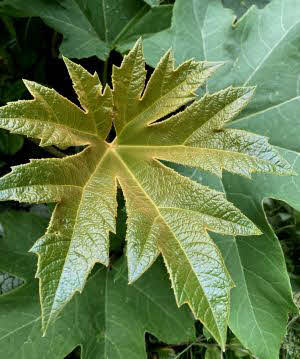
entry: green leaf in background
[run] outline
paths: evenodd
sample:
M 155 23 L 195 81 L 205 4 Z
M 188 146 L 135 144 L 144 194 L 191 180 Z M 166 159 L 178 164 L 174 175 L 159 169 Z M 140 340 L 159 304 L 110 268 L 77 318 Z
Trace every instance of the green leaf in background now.
M 220 359 L 221 357 L 221 352 L 219 348 L 215 346 L 213 347 L 208 347 L 205 353 L 205 359 Z
M 111 0 L 107 1 L 95 0 L 74 0 L 52 1 L 46 2 L 42 0 L 32 0 L 28 1 L 18 0 L 4 0 L 0 6 L 0 11 L 12 14 L 16 11 L 23 16 L 40 16 L 45 22 L 45 23 L 64 35 L 64 39 L 60 49 L 63 54 L 68 57 L 83 58 L 95 55 L 103 60 L 107 59 L 111 50 L 127 42 L 135 41 L 142 35 L 145 37 L 169 27 L 172 13 L 172 6 L 168 5 L 156 6 L 152 8 L 140 0 Z
M 4 80 L 2 85 L 0 88 L 0 104 L 3 105 L 8 102 L 11 101 L 19 99 L 24 96 L 25 91 L 26 93 L 26 88 L 24 85 L 23 81 L 19 79 L 15 80 L 10 78 L 5 78 L 3 75 L 2 79 Z
M 258 85 L 255 99 L 251 105 L 231 127 L 248 130 L 269 136 L 271 143 L 283 147 L 278 149 L 282 156 L 292 164 L 296 172 L 300 174 L 299 142 L 296 134 L 300 128 L 299 114 L 300 107 L 298 81 L 298 74 L 300 70 L 300 20 L 300 10 L 298 1 L 282 1 L 274 0 L 264 9 L 260 11 L 253 7 L 234 28 L 228 26 L 228 32 L 220 32 L 222 44 L 219 48 L 219 56 L 228 61 L 223 73 L 221 69 L 217 84 L 223 86 L 227 83 L 249 85 L 254 83 Z M 288 315 L 282 309 L 292 308 L 291 300 L 285 294 L 289 289 L 287 285 L 288 279 L 284 279 L 284 261 L 280 254 L 279 244 L 276 251 L 275 236 L 271 230 L 267 231 L 266 223 L 265 237 L 269 242 L 268 246 L 253 240 L 253 248 L 241 247 L 242 240 L 237 241 L 242 265 L 247 262 L 245 277 L 250 299 L 259 310 L 256 310 L 256 327 L 262 328 L 258 335 L 250 335 L 240 318 L 250 318 L 240 300 L 241 295 L 236 296 L 236 303 L 240 303 L 232 313 L 230 326 L 243 343 L 263 358 L 277 358 L 280 341 L 285 332 L 282 320 Z M 283 200 L 300 210 L 300 176 L 285 180 L 279 177 L 270 179 L 265 176 L 254 176 L 251 183 L 243 179 L 237 179 L 227 174 L 224 179 L 224 186 L 231 199 L 241 208 L 249 207 L 250 198 L 256 210 L 252 209 L 253 217 L 264 219 L 262 204 L 263 198 L 270 197 Z M 262 293 L 266 291 L 266 278 L 269 285 L 269 301 L 263 300 L 256 291 L 259 286 Z M 259 267 L 265 267 L 264 274 L 261 279 L 250 271 Z M 250 253 L 256 254 L 259 261 L 251 264 Z M 230 47 L 237 54 L 231 59 L 229 51 Z M 263 339 L 264 343 L 259 347 L 258 342 Z M 277 295 L 271 295 L 275 288 Z M 273 237 L 273 250 L 270 245 Z M 223 16 L 223 21 L 230 21 Z M 269 265 L 265 265 L 267 257 Z M 273 261 L 273 271 L 270 261 Z M 277 278 L 272 276 L 277 272 Z M 233 290 L 233 303 L 235 299 Z
M 208 44 L 204 43 L 204 26 L 207 19 L 207 14 L 209 3 L 218 1 L 220 8 L 224 10 L 221 4 L 220 0 L 205 0 L 201 1 L 195 0 L 177 0 L 174 6 L 171 27 L 158 33 L 153 35 L 144 41 L 144 46 L 146 62 L 154 68 L 161 57 L 168 49 L 172 48 L 176 62 L 179 64 L 191 58 L 199 59 L 203 60 L 206 59 L 205 52 L 205 48 Z M 212 17 L 209 22 L 216 28 L 218 23 L 212 13 Z
M 158 6 L 160 4 L 160 0 L 144 0 L 144 2 L 151 6 Z
M 230 327 L 246 348 L 248 348 L 257 356 L 264 359 L 277 358 L 281 342 L 286 330 L 286 325 L 289 313 L 293 312 L 295 308 L 290 294 L 291 290 L 284 259 L 280 245 L 274 233 L 266 221 L 262 205 L 262 198 L 261 193 L 257 193 L 244 180 L 238 181 L 232 176 L 226 176 L 223 181 L 227 197 L 231 200 L 240 208 L 247 211 L 252 220 L 261 228 L 264 234 L 258 242 L 254 236 L 247 241 L 240 237 L 216 238 L 230 272 L 236 284 L 232 292 Z
M 0 255 L 1 259 L 0 268 L 0 281 L 0 293 L 6 293 L 24 283 L 24 282 L 21 278 L 27 278 L 33 276 L 35 269 L 35 264 L 34 257 L 28 251 L 35 238 L 38 238 L 46 228 L 48 221 L 35 215 L 25 212 L 11 210 L 9 211 L 0 212 L 0 222 L 2 234 L 0 241 Z M 10 273 L 16 274 L 16 277 Z
M 228 345 L 229 348 L 230 346 L 230 349 L 234 358 L 234 359 L 237 358 L 252 359 L 253 358 L 249 352 L 249 351 L 244 348 L 241 344 L 239 340 L 235 337 L 233 337 L 230 341 Z M 230 356 L 231 357 L 227 359 L 229 359 L 232 357 Z
M 265 233 L 259 237 L 249 237 L 249 241 L 242 237 L 222 236 L 211 234 L 221 250 L 227 267 L 236 285 L 231 291 L 231 312 L 229 326 L 245 347 L 250 350 L 261 359 L 277 359 L 281 340 L 285 333 L 288 313 L 295 310 L 291 295 L 291 289 L 281 248 L 275 234 L 266 221 L 262 205 L 262 199 L 265 191 L 249 185 L 252 181 L 226 173 L 222 182 L 209 174 L 201 173 L 197 170 L 175 166 L 176 170 L 200 183 L 212 186 L 216 189 L 225 191 L 229 200 L 250 216 L 251 220 Z M 262 178 L 268 183 L 273 182 L 267 180 L 267 176 L 253 175 L 253 181 Z M 284 177 L 277 177 L 278 180 L 284 183 Z
M 1 263 L 0 269 L 26 279 L 27 283 L 14 291 L 0 297 L 0 357 L 8 357 L 14 359 L 25 358 L 60 359 L 67 355 L 78 345 L 82 346 L 81 359 L 110 358 L 128 358 L 139 359 L 146 358 L 145 343 L 145 332 L 151 332 L 161 340 L 169 343 L 178 344 L 194 340 L 194 319 L 186 308 L 177 308 L 167 275 L 160 260 L 146 273 L 144 277 L 132 285 L 127 285 L 127 270 L 116 283 L 114 277 L 122 265 L 122 261 L 111 270 L 101 269 L 91 276 L 87 283 L 86 289 L 82 295 L 76 295 L 56 322 L 54 326 L 50 328 L 46 337 L 41 337 L 41 317 L 37 282 L 32 280 L 35 269 L 35 257 L 27 252 L 33 241 L 37 239 L 45 228 L 47 220 L 27 212 L 15 211 L 7 211 L 0 214 L 0 222 L 4 228 L 5 236 L 0 242 Z M 18 241 L 13 239 L 17 237 Z
M 35 256 L 31 253 L 28 252 L 34 243 L 43 233 L 47 227 L 48 220 L 38 215 L 22 211 L 11 210 L 0 212 L 0 223 L 2 227 L 4 235 L 0 240 L 0 255 L 1 259 L 0 266 L 0 270 L 8 272 L 26 280 L 30 279 L 34 276 L 36 269 L 36 265 Z
M 271 0 L 222 0 L 223 5 L 224 7 L 232 9 L 237 17 L 238 18 L 240 18 L 250 7 L 254 5 L 258 7 L 260 9 L 267 5 L 267 4 L 271 2 Z
M 300 9 L 298 0 L 274 0 L 262 10 L 252 7 L 239 22 L 234 25 L 232 12 L 223 8 L 219 0 L 200 1 L 190 0 L 186 1 L 178 0 L 175 4 L 172 25 L 170 29 L 154 35 L 145 41 L 145 54 L 149 64 L 154 65 L 160 53 L 173 45 L 177 64 L 191 57 L 201 60 L 227 61 L 207 87 L 211 92 L 231 84 L 244 86 L 257 85 L 256 96 L 251 104 L 230 127 L 248 130 L 269 136 L 271 143 L 285 148 L 278 148 L 282 156 L 291 163 L 296 171 L 300 174 L 299 139 L 295 135 L 300 130 L 299 112 L 300 108 L 298 80 L 300 69 Z M 218 244 L 226 257 L 226 263 L 237 286 L 232 291 L 232 299 L 230 327 L 243 344 L 261 359 L 277 359 L 281 340 L 284 335 L 288 312 L 294 309 L 289 281 L 281 248 L 273 232 L 266 222 L 262 204 L 263 198 L 270 197 L 284 200 L 296 208 L 300 208 L 300 176 L 286 179 L 279 177 L 272 179 L 263 175 L 254 175 L 252 181 L 227 174 L 223 177 L 223 185 L 219 183 L 219 190 L 224 185 L 228 198 L 249 215 L 252 219 L 265 233 L 263 237 L 247 240 L 229 237 L 225 240 L 219 240 Z M 179 38 L 185 36 L 186 42 Z M 212 179 L 205 183 L 211 185 Z
M 178 344 L 194 340 L 194 320 L 186 308 L 178 309 L 175 302 L 166 273 L 161 263 L 156 263 L 145 276 L 133 285 L 128 286 L 126 274 L 115 283 L 113 278 L 118 266 L 112 270 L 101 269 L 89 279 L 85 291 L 80 295 L 76 295 L 56 322 L 54 326 L 50 328 L 46 337 L 41 337 L 41 322 L 37 283 L 30 283 L 11 293 L 0 298 L 0 318 L 1 326 L 0 331 L 1 339 L 0 354 L 15 359 L 19 359 L 22 355 L 26 358 L 60 359 L 67 355 L 78 345 L 82 346 L 81 359 L 110 358 L 119 358 L 146 359 L 145 340 L 145 332 L 151 332 L 161 340 L 169 343 Z
M 0 132 L 0 152 L 3 154 L 12 156 L 13 155 L 17 153 L 22 147 L 24 142 L 24 138 L 22 136 L 18 135 L 13 135 L 11 134 L 7 131 L 1 129 Z

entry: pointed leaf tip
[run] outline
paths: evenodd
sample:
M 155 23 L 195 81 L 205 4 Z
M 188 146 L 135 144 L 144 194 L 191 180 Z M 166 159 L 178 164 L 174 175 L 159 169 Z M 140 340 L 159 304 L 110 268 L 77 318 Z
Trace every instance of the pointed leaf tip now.
M 76 106 L 53 90 L 28 82 L 37 94 L 36 100 L 11 109 L 7 116 L 15 128 L 42 139 L 42 143 L 62 146 L 89 145 L 80 153 L 60 160 L 54 159 L 40 160 L 18 168 L 9 178 L 14 180 L 5 189 L 5 198 L 23 201 L 57 203 L 47 232 L 33 249 L 39 256 L 38 276 L 40 281 L 44 333 L 75 292 L 82 290 L 91 269 L 97 262 L 106 264 L 109 256 L 109 232 L 115 230 L 116 204 L 116 179 L 120 184 L 126 200 L 128 260 L 131 270 L 129 277 L 130 284 L 152 265 L 161 252 L 167 265 L 178 304 L 189 303 L 196 317 L 204 322 L 224 349 L 230 301 L 229 294 L 232 282 L 220 253 L 208 232 L 232 235 L 260 235 L 260 230 L 221 194 L 190 180 L 167 168 L 158 160 L 169 161 L 206 170 L 221 176 L 223 169 L 249 177 L 252 172 L 277 172 L 280 162 L 265 138 L 244 131 L 225 128 L 224 124 L 238 114 L 253 94 L 254 88 L 230 88 L 214 94 L 208 94 L 166 121 L 157 121 L 195 100 L 195 92 L 222 63 L 186 61 L 176 68 L 172 52 L 167 51 L 145 87 L 146 74 L 142 40 L 140 38 L 119 67 L 113 67 L 113 91 L 107 86 L 102 94 L 98 89 L 101 85 L 97 75 L 92 75 L 82 67 L 64 57 L 82 108 Z M 105 142 L 113 120 L 118 137 L 112 145 Z

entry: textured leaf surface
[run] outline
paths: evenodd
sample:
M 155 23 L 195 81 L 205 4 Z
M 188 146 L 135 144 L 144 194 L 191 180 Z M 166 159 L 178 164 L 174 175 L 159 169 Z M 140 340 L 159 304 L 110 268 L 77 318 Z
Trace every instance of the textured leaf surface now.
M 0 244 L 1 258 L 8 256 L 13 260 L 0 263 L 0 269 L 13 273 L 26 278 L 27 282 L 24 286 L 4 296 L 0 296 L 0 356 L 8 356 L 15 359 L 26 358 L 61 359 L 71 352 L 77 345 L 81 345 L 82 349 L 81 359 L 108 358 L 146 358 L 145 343 L 145 331 L 151 332 L 163 341 L 176 344 L 194 340 L 194 325 L 192 317 L 186 308 L 178 309 L 172 294 L 167 276 L 161 262 L 156 263 L 142 279 L 128 287 L 126 269 L 120 272 L 121 262 L 111 270 L 98 270 L 88 281 L 84 294 L 75 296 L 58 319 L 54 326 L 50 328 L 46 337 L 41 337 L 40 329 L 41 325 L 41 318 L 37 284 L 33 279 L 35 264 L 34 257 L 26 252 L 32 243 L 46 228 L 46 221 L 38 216 L 19 211 L 7 211 L 0 214 L 0 220 L 6 234 Z M 18 244 L 18 251 L 13 247 Z M 18 236 L 18 242 L 13 240 Z
M 299 173 L 299 142 L 296 135 L 299 124 L 299 93 L 297 75 L 299 71 L 299 5 L 297 1 L 282 1 L 274 0 L 262 10 L 253 7 L 234 27 L 232 12 L 223 9 L 219 1 L 207 1 L 199 2 L 191 0 L 187 2 L 178 0 L 174 9 L 173 24 L 171 30 L 161 32 L 146 41 L 145 50 L 147 62 L 155 65 L 158 55 L 173 44 L 177 63 L 186 60 L 186 56 L 201 60 L 227 61 L 208 84 L 208 90 L 213 91 L 231 84 L 242 86 L 257 85 L 254 101 L 239 115 L 239 119 L 231 123 L 228 127 L 247 130 L 270 137 L 270 143 L 286 148 L 278 148 L 279 153 L 291 164 L 295 172 Z M 235 334 L 256 356 L 267 359 L 278 358 L 278 350 L 284 333 L 287 314 L 293 307 L 290 287 L 281 250 L 272 231 L 266 225 L 261 203 L 263 198 L 270 197 L 282 199 L 299 210 L 299 176 L 289 178 L 254 175 L 251 181 L 226 174 L 224 178 L 224 186 L 229 199 L 248 214 L 265 234 L 259 238 L 251 238 L 250 242 L 240 239 L 230 240 L 232 251 L 226 251 L 226 241 L 219 241 L 227 265 L 236 285 L 232 292 L 231 315 L 229 325 Z M 175 35 L 184 32 L 187 39 L 184 43 L 185 51 Z M 257 265 L 250 261 L 250 252 L 257 261 Z M 251 329 L 245 325 L 245 318 L 252 323 Z M 193 30 L 198 29 L 198 36 L 191 36 Z M 211 177 L 206 184 L 211 185 L 215 182 Z M 275 270 L 271 272 L 265 258 Z M 216 188 L 221 190 L 223 185 L 219 182 Z M 184 27 L 185 22 L 190 23 L 190 27 Z M 255 273 L 249 274 L 248 269 Z M 272 275 L 276 272 L 277 278 Z
M 278 124 L 294 125 L 296 130 L 299 123 L 297 119 L 297 108 L 299 103 L 297 81 L 297 74 L 299 70 L 299 20 L 300 11 L 297 0 L 274 0 L 263 9 L 252 7 L 242 19 L 236 24 L 232 26 L 233 16 L 231 11 L 223 8 L 219 0 L 208 0 L 199 2 L 195 0 L 182 1 L 178 0 L 174 9 L 171 29 L 160 32 L 145 41 L 145 55 L 147 62 L 151 65 L 155 65 L 163 53 L 172 46 L 177 63 L 181 63 L 192 57 L 200 61 L 224 61 L 225 63 L 210 82 L 208 88 L 212 91 L 218 90 L 230 85 L 241 86 L 257 85 L 255 98 L 243 112 L 241 116 L 248 123 L 249 129 L 277 139 L 275 144 L 285 146 L 295 145 L 292 149 L 298 149 L 297 136 L 289 137 L 285 134 L 285 127 Z M 187 41 L 179 41 L 180 34 L 185 37 Z M 191 36 L 196 31 L 200 36 Z
M 225 262 L 237 286 L 232 293 L 231 327 L 243 340 L 243 344 L 262 358 L 278 358 L 281 340 L 285 334 L 288 312 L 294 312 L 295 308 L 290 294 L 291 290 L 283 254 L 279 243 L 274 233 L 266 221 L 262 205 L 263 198 L 267 195 L 285 200 L 288 196 L 277 193 L 268 193 L 263 184 L 276 191 L 276 185 L 263 176 L 258 179 L 254 178 L 255 185 L 249 185 L 242 180 L 238 183 L 232 176 L 226 175 L 223 181 L 228 198 L 242 210 L 246 209 L 252 219 L 262 230 L 264 234 L 259 242 L 254 236 L 248 242 L 238 236 L 235 240 L 229 239 L 222 242 L 223 238 L 218 241 L 224 255 Z M 256 344 L 258 339 L 261 345 Z M 258 189 L 259 184 L 263 185 Z M 281 183 L 285 182 L 281 179 Z M 247 321 L 247 329 L 245 323 Z
M 144 90 L 146 74 L 141 42 L 138 42 L 119 68 L 115 67 L 112 74 L 113 90 L 107 87 L 101 93 L 101 85 L 96 75 L 91 75 L 80 66 L 65 60 L 82 108 L 82 110 L 54 91 L 34 83 L 25 82 L 35 100 L 11 103 L 0 109 L 0 125 L 9 130 L 41 139 L 41 145 L 53 144 L 63 147 L 71 145 L 88 145 L 81 153 L 61 159 L 32 160 L 29 164 L 13 168 L 12 172 L 1 179 L 0 196 L 1 200 L 15 200 L 29 202 L 57 202 L 46 234 L 31 249 L 40 256 L 37 275 L 40 279 L 43 326 L 44 332 L 75 292 L 82 291 L 88 275 L 96 262 L 109 265 L 109 232 L 115 232 L 116 200 L 117 184 L 121 187 L 125 197 L 128 217 L 126 237 L 129 281 L 133 282 L 143 274 L 161 253 L 168 269 L 178 306 L 188 302 L 196 318 L 201 320 L 220 344 L 224 348 L 229 310 L 229 293 L 233 283 L 224 265 L 221 254 L 207 231 L 228 235 L 256 235 L 261 233 L 238 209 L 228 202 L 223 194 L 184 177 L 164 165 L 160 160 L 169 161 L 204 169 L 220 177 L 223 169 L 248 177 L 253 173 L 293 174 L 291 168 L 267 142 L 265 137 L 234 129 L 227 129 L 223 126 L 241 111 L 252 95 L 253 88 L 229 88 L 196 101 L 185 110 L 164 121 L 155 122 L 195 99 L 195 90 L 220 66 L 212 63 L 188 61 L 174 70 L 174 61 L 170 51 L 163 57 Z M 113 120 L 117 136 L 111 144 L 105 141 Z
M 235 32 L 240 36 L 232 37 L 233 29 L 230 30 L 222 48 L 230 41 L 238 52 L 238 45 L 243 56 L 235 56 L 227 66 L 227 76 L 223 74 L 220 86 L 233 81 L 237 84 L 258 84 L 256 99 L 232 127 L 254 131 L 268 136 L 273 144 L 284 147 L 278 149 L 282 156 L 291 163 L 296 172 L 300 174 L 299 161 L 299 142 L 296 135 L 299 124 L 299 119 L 297 115 L 299 111 L 299 92 L 296 73 L 299 69 L 299 49 L 296 45 L 299 41 L 299 7 L 297 2 L 273 0 L 264 10 L 259 11 L 254 8 L 237 25 Z M 281 340 L 286 331 L 284 325 L 287 321 L 287 310 L 293 310 L 289 284 L 282 256 L 274 241 L 271 248 L 273 233 L 264 230 L 268 246 L 263 245 L 254 241 L 252 251 L 254 257 L 260 258 L 261 268 L 260 273 L 253 271 L 254 266 L 249 263 L 248 254 L 252 248 L 247 248 L 246 253 L 237 240 L 242 263 L 247 269 L 244 282 L 248 287 L 249 298 L 252 303 L 249 307 L 249 311 L 245 311 L 246 306 L 240 302 L 241 295 L 235 299 L 234 290 L 232 294 L 232 304 L 237 303 L 236 310 L 232 310 L 231 328 L 256 355 L 265 358 L 277 358 Z M 284 200 L 299 210 L 299 191 L 300 185 L 299 176 L 292 179 L 274 178 L 263 176 L 254 176 L 252 181 L 248 183 L 242 179 L 238 182 L 228 174 L 224 179 L 225 190 L 229 193 L 233 193 L 234 202 L 244 204 L 252 198 L 256 210 L 252 209 L 253 216 L 264 218 L 261 203 L 263 198 L 270 197 Z M 248 319 L 252 307 L 256 308 L 253 318 L 253 332 L 249 336 L 249 330 L 243 327 L 243 317 Z M 263 299 L 254 295 L 258 288 L 257 279 L 261 282 L 260 288 L 266 293 Z M 274 272 L 265 267 L 266 259 L 274 258 Z M 257 55 L 255 60 L 248 56 L 255 47 Z M 268 30 L 270 25 L 277 23 L 270 34 Z M 223 49 L 222 56 L 229 60 L 228 54 Z M 242 33 L 247 33 L 247 39 L 242 39 Z M 265 285 L 266 281 L 269 285 L 267 291 Z M 245 44 L 240 48 L 241 40 Z M 276 273 L 277 279 L 271 275 Z M 275 273 L 275 264 L 278 268 Z M 271 299 L 266 302 L 266 297 Z M 277 293 L 271 296 L 272 292 Z
M 237 207 L 249 214 L 251 219 L 263 232 L 263 236 L 246 238 L 238 237 L 213 235 L 214 239 L 222 252 L 227 267 L 236 285 L 231 292 L 231 312 L 229 326 L 243 343 L 243 345 L 262 358 L 277 358 L 282 338 L 286 331 L 288 313 L 295 310 L 292 298 L 290 285 L 282 250 L 274 232 L 266 221 L 261 200 L 267 196 L 284 200 L 289 200 L 289 193 L 285 191 L 280 191 L 280 187 L 292 185 L 285 177 L 273 177 L 261 175 L 253 175 L 252 181 L 228 174 L 224 175 L 223 182 L 205 173 L 185 168 L 176 168 L 183 174 L 203 184 L 208 184 L 219 190 L 226 191 L 228 199 L 235 203 Z M 281 153 L 287 160 L 291 160 L 283 151 Z M 294 170 L 300 170 L 295 165 Z M 298 176 L 293 178 L 298 180 Z M 255 187 L 252 182 L 256 183 Z
M 177 0 L 174 5 L 172 21 L 171 27 L 152 36 L 144 41 L 145 53 L 145 57 L 148 64 L 154 67 L 165 52 L 170 48 L 172 48 L 176 62 L 179 64 L 191 58 L 203 61 L 207 58 L 206 47 L 210 48 L 209 41 L 212 39 L 207 37 L 206 32 L 206 21 L 209 20 L 208 23 L 215 30 L 220 28 L 218 26 L 219 22 L 214 15 L 209 16 L 208 11 L 212 9 L 211 15 L 214 11 L 214 7 L 218 7 L 224 12 L 228 11 L 232 14 L 229 10 L 225 10 L 219 0 L 206 0 L 202 1 L 192 0 Z M 215 61 L 214 59 L 210 60 Z
M 3 0 L 0 5 L 0 10 L 15 15 L 16 13 L 22 16 L 39 16 L 50 26 L 64 35 L 64 39 L 60 49 L 65 56 L 81 58 L 88 57 L 95 55 L 104 61 L 108 56 L 110 51 L 123 43 L 130 41 L 135 41 L 142 35 L 146 37 L 150 34 L 160 31 L 169 26 L 172 12 L 172 5 L 166 5 L 152 8 L 141 0 L 72 0 L 54 1 L 34 0 L 27 2 L 20 0 Z

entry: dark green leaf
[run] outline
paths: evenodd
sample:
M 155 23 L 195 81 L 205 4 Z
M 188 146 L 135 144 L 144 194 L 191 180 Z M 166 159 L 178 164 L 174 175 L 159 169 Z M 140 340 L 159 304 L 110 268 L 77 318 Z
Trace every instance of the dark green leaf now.
M 0 240 L 0 255 L 1 259 L 0 266 L 0 270 L 6 272 L 13 274 L 25 279 L 29 279 L 34 275 L 36 268 L 36 263 L 35 258 L 32 254 L 28 252 L 35 241 L 42 235 L 46 228 L 48 221 L 47 219 L 31 213 L 20 211 L 10 210 L 6 210 L 0 213 L 0 223 L 3 229 L 3 236 Z
M 80 58 L 89 57 L 95 55 L 104 61 L 108 56 L 110 51 L 115 48 L 129 42 L 136 41 L 141 35 L 146 36 L 162 30 L 170 26 L 170 21 L 173 7 L 168 5 L 151 8 L 141 0 L 111 0 L 107 1 L 95 0 L 74 0 L 54 1 L 32 0 L 28 1 L 18 0 L 4 0 L 0 6 L 5 13 L 14 13 L 14 11 L 24 16 L 39 16 L 50 26 L 64 35 L 64 40 L 60 49 L 64 56 Z
M 0 222 L 4 231 L 4 237 L 0 239 L 1 270 L 11 273 L 25 279 L 27 283 L 20 288 L 4 296 L 0 296 L 0 357 L 8 357 L 13 359 L 26 358 L 60 359 L 67 355 L 78 344 L 82 344 L 82 359 L 109 358 L 134 358 L 139 359 L 146 358 L 144 337 L 146 331 L 153 333 L 163 341 L 176 344 L 194 340 L 194 321 L 192 316 L 186 308 L 178 309 L 175 302 L 166 273 L 160 261 L 140 280 L 130 287 L 127 283 L 127 274 L 126 267 L 116 284 L 113 278 L 122 266 L 122 261 L 111 270 L 100 269 L 89 280 L 84 294 L 75 296 L 62 315 L 51 329 L 46 337 L 41 337 L 41 317 L 37 282 L 33 280 L 36 262 L 34 256 L 27 252 L 31 245 L 41 234 L 45 229 L 47 222 L 45 218 L 26 212 L 9 210 L 0 213 Z
M 213 80 L 208 83 L 208 90 L 213 91 L 231 84 L 238 85 L 258 85 L 255 98 L 251 105 L 240 115 L 240 119 L 232 123 L 230 127 L 248 130 L 270 136 L 272 143 L 292 150 L 278 149 L 281 155 L 293 165 L 294 170 L 300 173 L 299 158 L 299 142 L 297 136 L 299 124 L 299 103 L 298 74 L 300 70 L 299 32 L 300 28 L 300 8 L 297 0 L 274 0 L 262 10 L 252 7 L 239 22 L 233 25 L 233 16 L 231 11 L 223 8 L 219 0 L 211 0 L 198 2 L 194 0 L 183 1 L 177 0 L 174 9 L 172 28 L 155 35 L 146 40 L 146 55 L 149 63 L 154 64 L 162 50 L 173 45 L 175 56 L 178 63 L 191 57 L 213 61 L 227 61 Z M 232 292 L 232 303 L 230 327 L 245 346 L 251 349 L 254 354 L 262 358 L 278 358 L 278 352 L 281 340 L 284 334 L 288 310 L 293 310 L 290 286 L 281 249 L 273 232 L 266 223 L 262 205 L 263 198 L 270 197 L 281 199 L 299 209 L 300 183 L 299 177 L 288 178 L 254 175 L 252 181 L 242 178 L 226 174 L 223 182 L 228 197 L 244 210 L 265 233 L 262 238 L 218 240 L 218 242 L 226 258 L 226 262 L 237 286 Z M 185 37 L 186 41 L 180 41 L 181 36 Z M 200 36 L 193 36 L 196 30 Z M 249 328 L 249 319 L 253 326 Z M 211 178 L 207 184 L 212 185 Z
M 9 134 L 9 132 L 4 130 L 0 130 L 0 152 L 6 155 L 10 155 L 11 156 L 17 153 L 22 147 L 24 142 L 24 138 L 22 136 Z
M 156 263 L 143 278 L 131 286 L 127 285 L 127 273 L 115 283 L 113 279 L 120 263 L 112 270 L 100 270 L 89 279 L 85 291 L 80 295 L 76 295 L 56 322 L 54 326 L 50 328 L 46 337 L 41 337 L 41 322 L 37 283 L 30 283 L 12 293 L 0 298 L 0 317 L 1 325 L 0 330 L 1 340 L 0 355 L 6 356 L 13 359 L 19 359 L 22 354 L 26 358 L 60 359 L 67 355 L 76 346 L 80 344 L 82 348 L 81 359 L 110 358 L 131 359 L 146 359 L 145 344 L 145 331 L 151 332 L 162 341 L 175 344 L 186 342 L 194 339 L 193 318 L 186 308 L 178 309 L 172 294 L 166 273 L 161 263 Z

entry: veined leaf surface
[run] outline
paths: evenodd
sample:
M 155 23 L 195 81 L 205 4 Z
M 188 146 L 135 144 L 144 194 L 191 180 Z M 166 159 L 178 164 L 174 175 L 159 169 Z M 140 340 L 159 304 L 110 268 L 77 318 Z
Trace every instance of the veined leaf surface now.
M 53 90 L 26 80 L 26 85 L 35 100 L 10 103 L 0 109 L 0 126 L 13 132 L 41 139 L 41 146 L 55 145 L 61 147 L 76 145 L 87 146 L 81 153 L 61 159 L 32 160 L 29 164 L 16 167 L 0 181 L 0 199 L 37 203 L 44 202 L 57 202 L 46 234 L 37 241 L 31 250 L 39 255 L 38 271 L 44 332 L 76 291 L 82 291 L 88 275 L 96 262 L 109 265 L 109 232 L 115 232 L 116 200 L 117 185 L 121 187 L 125 197 L 128 217 L 126 238 L 127 242 L 128 274 L 131 283 L 141 276 L 161 253 L 168 269 L 178 306 L 188 303 L 196 318 L 200 319 L 224 349 L 229 311 L 229 296 L 233 283 L 225 267 L 221 253 L 207 232 L 243 236 L 260 234 L 259 229 L 220 193 L 182 176 L 160 161 L 169 161 L 206 170 L 218 176 L 225 170 L 248 177 L 253 173 L 292 174 L 291 166 L 269 145 L 264 137 L 240 130 L 224 128 L 224 124 L 238 114 L 253 95 L 253 88 L 231 88 L 207 95 L 163 122 L 158 120 L 195 100 L 195 92 L 220 65 L 215 63 L 188 61 L 175 69 L 172 54 L 167 51 L 145 87 L 146 74 L 141 40 L 124 59 L 120 68 L 114 67 L 112 77 L 113 89 L 103 88 L 96 74 L 92 75 L 75 63 L 65 60 L 82 108 L 76 106 Z M 110 144 L 106 140 L 113 122 L 117 137 Z
M 42 18 L 44 22 L 62 34 L 64 38 L 60 48 L 63 55 L 70 57 L 84 58 L 96 55 L 103 60 L 108 58 L 110 51 L 121 45 L 132 41 L 135 42 L 142 34 L 145 38 L 154 33 L 169 27 L 173 5 L 154 6 L 152 9 L 149 5 L 159 5 L 156 0 L 148 0 L 149 6 L 142 0 L 69 0 L 55 1 L 33 0 L 26 2 L 22 0 L 5 0 L 0 2 L 0 11 L 13 16 L 23 16 L 30 17 L 37 16 Z
M 273 0 L 263 9 L 252 8 L 235 24 L 232 11 L 223 8 L 220 0 L 177 0 L 175 4 L 171 28 L 154 35 L 145 41 L 145 53 L 147 62 L 152 65 L 156 64 L 160 55 L 172 45 L 177 64 L 192 57 L 200 61 L 225 61 L 224 65 L 208 83 L 207 90 L 214 91 L 229 85 L 240 86 L 257 85 L 255 98 L 229 127 L 253 132 L 270 137 L 270 143 L 281 147 L 276 149 L 292 166 L 295 172 L 300 173 L 299 140 L 297 134 L 299 130 L 299 97 L 298 74 L 300 70 L 299 44 L 300 40 L 300 8 L 297 0 Z M 223 238 L 218 241 L 227 265 L 236 285 L 232 292 L 231 311 L 229 326 L 245 347 L 249 348 L 253 354 L 262 359 L 277 359 L 282 339 L 285 333 L 288 314 L 293 308 L 292 293 L 282 251 L 274 233 L 265 222 L 265 216 L 262 206 L 263 198 L 270 197 L 280 199 L 299 209 L 300 187 L 300 177 L 272 177 L 265 175 L 253 175 L 251 182 L 244 178 L 226 174 L 219 186 L 236 205 L 241 206 L 264 232 L 264 236 L 256 239 L 232 238 L 222 242 Z M 212 185 L 211 179 L 205 184 Z M 180 41 L 182 35 L 186 40 Z M 200 36 L 193 36 L 197 32 Z
M 142 359 L 146 358 L 145 337 L 145 332 L 151 333 L 164 342 L 181 344 L 195 339 L 194 321 L 188 308 L 177 308 L 162 261 L 157 261 L 147 273 L 138 281 L 132 285 L 127 285 L 127 268 L 123 265 L 124 259 L 120 259 L 112 268 L 98 268 L 88 280 L 85 291 L 82 295 L 76 295 L 61 314 L 55 323 L 49 329 L 45 337 L 41 337 L 41 316 L 37 281 L 34 280 L 34 272 L 36 265 L 35 256 L 27 252 L 31 245 L 43 232 L 47 226 L 47 220 L 29 212 L 8 210 L 0 213 L 0 222 L 4 229 L 4 234 L 0 242 L 0 252 L 1 256 L 0 271 L 4 271 L 25 279 L 26 283 L 22 287 L 0 296 L 0 358 L 8 357 L 14 359 L 24 358 L 39 359 L 60 359 L 66 357 L 76 346 L 81 345 L 81 359 L 110 358 L 127 358 Z

